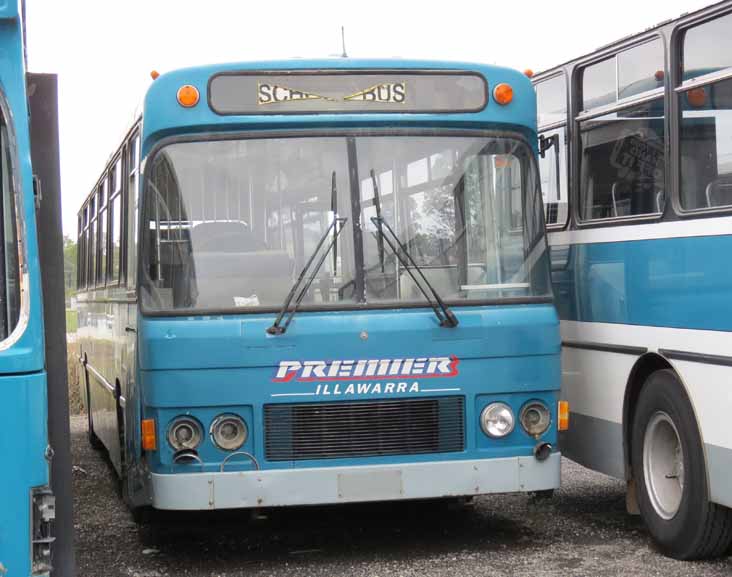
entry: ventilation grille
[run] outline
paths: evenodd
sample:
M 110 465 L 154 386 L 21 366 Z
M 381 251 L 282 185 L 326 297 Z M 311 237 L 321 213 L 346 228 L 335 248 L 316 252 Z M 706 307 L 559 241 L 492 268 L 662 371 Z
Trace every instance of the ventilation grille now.
M 274 404 L 265 406 L 265 457 L 271 461 L 319 459 L 456 452 L 464 450 L 464 396 L 449 397 L 322 403 Z

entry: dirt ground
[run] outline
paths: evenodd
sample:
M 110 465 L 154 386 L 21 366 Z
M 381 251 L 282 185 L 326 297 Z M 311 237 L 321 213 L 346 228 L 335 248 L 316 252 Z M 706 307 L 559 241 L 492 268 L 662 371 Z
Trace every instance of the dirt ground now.
M 440 501 L 359 506 L 307 507 L 273 511 L 264 518 L 254 518 L 247 511 L 160 514 L 147 524 L 136 526 L 120 498 L 114 473 L 103 453 L 92 450 L 86 440 L 86 417 L 74 416 L 71 421 L 72 437 L 76 554 L 79 577 L 246 576 L 422 576 L 524 575 L 547 576 L 591 575 L 732 576 L 732 558 L 706 563 L 686 563 L 666 559 L 653 548 L 639 518 L 625 514 L 623 484 L 565 461 L 563 465 L 563 488 L 550 500 L 535 501 L 523 495 L 502 495 L 478 498 L 472 506 L 451 507 Z

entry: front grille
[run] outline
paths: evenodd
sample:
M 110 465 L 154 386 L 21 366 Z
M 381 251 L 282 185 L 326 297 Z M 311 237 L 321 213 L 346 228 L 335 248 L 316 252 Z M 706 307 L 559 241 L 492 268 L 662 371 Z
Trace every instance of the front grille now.
M 265 457 L 271 461 L 296 460 L 455 452 L 464 450 L 464 396 L 430 398 L 298 404 L 273 404 L 265 406 Z

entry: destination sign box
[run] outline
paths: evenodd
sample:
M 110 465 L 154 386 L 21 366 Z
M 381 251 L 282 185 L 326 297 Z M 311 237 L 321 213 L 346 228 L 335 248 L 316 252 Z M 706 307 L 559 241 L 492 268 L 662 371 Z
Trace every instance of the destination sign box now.
M 214 76 L 209 85 L 209 104 L 214 111 L 223 115 L 338 113 L 380 113 L 477 112 L 486 106 L 487 84 L 484 78 L 476 73 L 453 71 L 366 71 L 362 72 L 318 71 L 258 72 L 225 73 Z

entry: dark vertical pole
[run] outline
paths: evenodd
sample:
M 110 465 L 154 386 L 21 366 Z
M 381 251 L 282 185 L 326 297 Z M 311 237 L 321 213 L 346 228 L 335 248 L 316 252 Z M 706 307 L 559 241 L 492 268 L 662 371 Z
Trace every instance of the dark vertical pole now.
M 347 137 L 347 154 L 349 169 L 349 183 L 352 208 L 352 221 L 354 248 L 354 264 L 355 268 L 354 289 L 357 302 L 365 302 L 365 281 L 364 254 L 362 238 L 360 184 L 358 170 L 358 158 L 355 138 Z
M 60 183 L 57 90 L 57 76 L 52 74 L 27 74 L 30 112 L 31 156 L 34 173 L 40 179 L 42 196 L 37 216 L 39 255 L 41 264 L 48 392 L 48 419 L 49 441 L 55 453 L 51 465 L 51 487 L 56 497 L 55 543 L 53 549 L 53 577 L 73 577 L 75 573 L 73 533 L 71 471 L 67 369 L 64 281 L 64 267 Z

